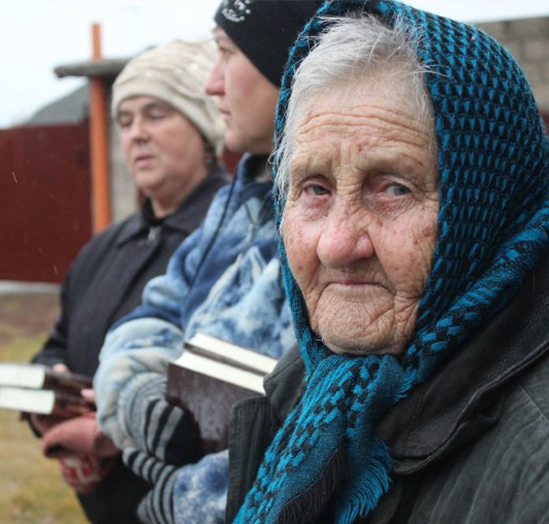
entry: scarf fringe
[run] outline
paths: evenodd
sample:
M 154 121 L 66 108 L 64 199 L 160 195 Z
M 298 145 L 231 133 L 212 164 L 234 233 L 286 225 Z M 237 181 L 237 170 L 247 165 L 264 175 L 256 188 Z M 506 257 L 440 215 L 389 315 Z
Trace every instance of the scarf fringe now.
M 380 499 L 388 490 L 391 482 L 390 473 L 392 469 L 393 463 L 388 447 L 380 438 L 373 438 L 371 442 L 368 446 L 369 451 L 367 463 L 367 467 L 361 467 L 361 473 L 358 481 L 346 490 L 346 496 L 342 497 L 344 501 L 343 507 L 338 510 L 334 524 L 353 524 L 358 517 L 366 517 L 376 508 Z M 367 471 L 367 476 L 363 473 Z
M 308 490 L 289 502 L 280 512 L 277 519 L 275 520 L 275 524 L 304 524 L 308 522 L 316 522 L 315 518 L 320 514 L 333 494 L 349 476 L 349 469 L 346 454 L 342 451 L 338 449 L 332 456 L 325 470 L 322 472 L 318 481 L 312 484 Z

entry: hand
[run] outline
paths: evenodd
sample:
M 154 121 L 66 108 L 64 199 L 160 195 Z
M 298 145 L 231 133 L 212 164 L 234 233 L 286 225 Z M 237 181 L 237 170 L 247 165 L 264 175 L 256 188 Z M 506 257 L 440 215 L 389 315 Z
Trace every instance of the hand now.
M 108 437 L 101 432 L 98 426 L 95 413 L 88 413 L 83 415 L 63 421 L 46 431 L 43 437 L 43 451 L 45 456 L 49 458 L 58 458 L 70 456 L 86 456 L 102 458 L 118 455 L 120 452 Z
M 59 459 L 62 476 L 67 483 L 76 490 L 82 493 L 89 493 L 95 489 L 112 469 L 120 452 L 114 445 L 98 428 L 95 413 L 90 413 L 78 417 L 63 421 L 46 431 L 43 438 L 43 452 L 46 457 Z
M 66 483 L 75 490 L 84 494 L 94 491 L 114 466 L 116 460 L 114 457 L 99 459 L 94 457 L 84 456 L 80 457 L 76 456 L 66 456 L 59 459 L 61 474 Z
M 147 524 L 172 524 L 174 520 L 174 508 L 173 504 L 174 488 L 175 481 L 177 476 L 178 468 L 174 466 L 168 465 L 153 456 L 136 449 L 126 448 L 123 453 L 123 461 L 127 467 L 137 475 L 153 485 L 151 490 L 139 504 L 137 513 L 140 520 Z

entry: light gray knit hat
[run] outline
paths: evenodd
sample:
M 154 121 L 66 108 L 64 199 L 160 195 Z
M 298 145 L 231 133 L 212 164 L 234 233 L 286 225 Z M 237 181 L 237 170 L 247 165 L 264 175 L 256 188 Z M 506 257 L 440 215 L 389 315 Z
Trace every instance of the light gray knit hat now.
M 211 41 L 187 42 L 175 40 L 144 52 L 130 61 L 115 80 L 113 87 L 111 110 L 115 118 L 120 103 L 126 99 L 138 96 L 148 96 L 161 100 L 179 111 L 192 122 L 205 138 L 218 152 L 222 149 L 225 127 L 217 109 L 215 100 L 205 94 L 204 87 L 215 62 L 217 53 L 215 44 Z

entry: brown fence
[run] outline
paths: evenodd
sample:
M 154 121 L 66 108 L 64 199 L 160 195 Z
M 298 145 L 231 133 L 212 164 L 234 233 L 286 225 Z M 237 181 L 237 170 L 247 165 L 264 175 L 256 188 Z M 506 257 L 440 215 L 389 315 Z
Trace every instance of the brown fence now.
M 59 282 L 80 248 L 91 236 L 91 191 L 88 123 L 85 121 L 77 125 L 10 128 L 0 132 L 0 280 L 10 280 L 44 282 Z

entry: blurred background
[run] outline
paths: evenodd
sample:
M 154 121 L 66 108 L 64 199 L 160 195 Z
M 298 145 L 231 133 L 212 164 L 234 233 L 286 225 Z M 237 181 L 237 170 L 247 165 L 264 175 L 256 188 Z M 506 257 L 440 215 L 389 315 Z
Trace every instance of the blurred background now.
M 27 361 L 40 347 L 58 312 L 58 285 L 78 250 L 101 228 L 134 212 L 140 199 L 125 168 L 115 132 L 108 117 L 111 84 L 128 59 L 149 47 L 177 38 L 192 40 L 212 37 L 213 16 L 220 0 L 1 0 L 0 11 L 0 183 L 0 360 Z M 71 490 L 60 480 L 55 463 L 42 458 L 37 440 L 13 412 L 0 411 L 0 518 L 1 524 L 84 523 Z M 503 43 L 526 71 L 545 120 L 549 122 L 549 1 L 539 0 L 411 0 L 410 4 L 447 16 L 474 23 Z M 236 159 L 228 151 L 225 157 L 230 166 Z M 98 184 L 105 189 L 99 195 Z

